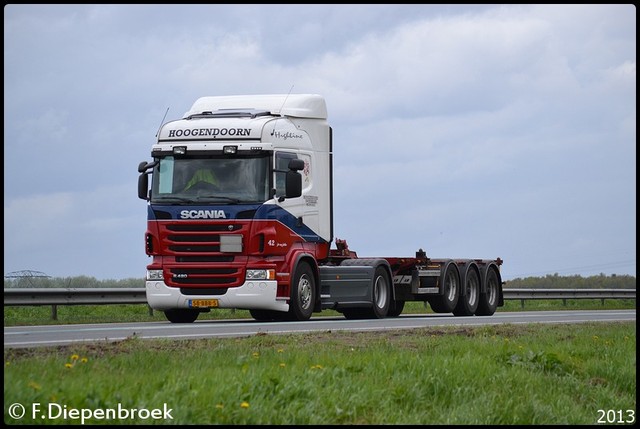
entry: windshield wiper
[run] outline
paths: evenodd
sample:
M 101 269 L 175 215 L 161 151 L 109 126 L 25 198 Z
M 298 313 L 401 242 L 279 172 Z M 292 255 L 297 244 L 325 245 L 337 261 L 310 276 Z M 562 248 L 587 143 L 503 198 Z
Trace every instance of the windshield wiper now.
M 243 202 L 239 199 L 223 196 L 208 195 L 204 196 L 182 197 L 175 196 L 167 197 L 157 197 L 153 199 L 154 203 L 185 203 L 208 202 L 223 200 L 226 200 L 236 204 Z
M 194 200 L 190 198 L 171 196 L 173 197 L 158 197 L 154 198 L 152 202 L 181 202 L 193 202 Z
M 206 196 L 198 196 L 193 200 L 198 201 L 202 201 L 217 200 L 221 199 L 225 200 L 230 201 L 237 204 L 241 202 L 241 200 L 239 199 L 224 196 L 208 195 Z

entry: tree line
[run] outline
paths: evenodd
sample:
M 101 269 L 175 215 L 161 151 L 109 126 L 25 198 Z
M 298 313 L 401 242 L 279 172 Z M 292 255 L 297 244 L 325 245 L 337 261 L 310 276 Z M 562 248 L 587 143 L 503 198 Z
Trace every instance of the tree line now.
M 561 276 L 556 273 L 540 277 L 516 278 L 505 283 L 505 288 L 542 289 L 546 288 L 567 289 L 614 289 L 619 288 L 636 289 L 636 276 L 614 274 L 609 276 L 602 274 L 585 277 L 579 275 Z M 4 278 L 4 288 L 137 288 L 145 288 L 145 278 L 110 279 L 102 280 L 87 276 L 65 277 L 26 277 Z

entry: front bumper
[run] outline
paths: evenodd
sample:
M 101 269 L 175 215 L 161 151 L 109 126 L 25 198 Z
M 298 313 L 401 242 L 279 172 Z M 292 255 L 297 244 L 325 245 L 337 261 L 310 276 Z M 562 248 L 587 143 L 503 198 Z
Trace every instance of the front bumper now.
M 229 288 L 224 295 L 186 295 L 181 293 L 181 288 L 169 287 L 162 281 L 153 281 L 146 281 L 146 295 L 148 304 L 152 309 L 159 310 L 180 309 L 191 308 L 188 301 L 193 300 L 218 299 L 218 308 L 256 309 L 281 311 L 285 312 L 289 310 L 289 305 L 285 300 L 276 299 L 277 281 L 271 280 L 248 281 L 238 287 Z

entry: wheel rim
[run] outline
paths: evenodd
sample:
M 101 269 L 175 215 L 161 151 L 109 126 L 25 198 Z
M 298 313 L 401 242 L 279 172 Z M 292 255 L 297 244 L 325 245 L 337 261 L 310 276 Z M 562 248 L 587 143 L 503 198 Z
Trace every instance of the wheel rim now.
M 497 281 L 495 274 L 491 276 L 489 281 L 487 285 L 487 300 L 491 305 L 496 301 L 498 290 Z
M 379 276 L 376 280 L 374 288 L 375 297 L 375 303 L 378 308 L 384 308 L 388 298 L 387 296 L 388 290 L 386 281 L 383 276 Z
M 475 275 L 471 275 L 467 282 L 466 296 L 467 294 L 467 302 L 472 306 L 478 301 L 479 287 L 478 277 Z
M 311 283 L 308 278 L 306 274 L 300 277 L 298 285 L 298 291 L 299 301 L 302 309 L 308 309 L 311 304 L 312 290 Z
M 447 279 L 447 297 L 448 301 L 452 302 L 455 299 L 457 290 L 457 284 L 455 272 L 453 270 L 448 274 Z

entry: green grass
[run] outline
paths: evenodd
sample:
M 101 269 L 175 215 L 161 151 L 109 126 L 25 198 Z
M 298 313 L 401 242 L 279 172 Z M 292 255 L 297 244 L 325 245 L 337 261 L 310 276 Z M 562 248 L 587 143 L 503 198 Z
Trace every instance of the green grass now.
M 634 322 L 543 325 L 502 325 L 482 327 L 427 328 L 365 333 L 332 332 L 286 335 L 258 335 L 238 339 L 168 340 L 142 340 L 133 338 L 109 344 L 4 350 L 5 424 L 60 424 L 81 422 L 69 419 L 45 420 L 30 413 L 35 402 L 45 409 L 51 402 L 70 410 L 163 408 L 164 404 L 172 410 L 170 420 L 133 419 L 109 420 L 88 419 L 87 424 L 299 424 L 405 424 L 516 425 L 525 424 L 597 424 L 603 410 L 636 410 L 636 328 Z M 8 406 L 17 402 L 27 407 L 27 415 L 18 421 L 7 414 Z
M 4 308 L 4 326 L 15 326 L 57 324 L 132 322 L 167 321 L 163 313 L 159 311 L 150 312 L 146 305 L 122 304 L 118 305 L 57 305 L 57 320 L 53 320 L 51 306 L 35 306 L 13 307 L 9 306 Z M 566 301 L 566 306 L 562 300 L 526 300 L 523 308 L 519 300 L 511 300 L 505 301 L 505 307 L 499 307 L 497 311 L 518 311 L 583 309 L 636 309 L 636 301 L 629 299 L 613 299 L 605 300 L 603 305 L 600 299 L 571 299 Z M 201 315 L 198 320 L 251 318 L 250 313 L 246 310 L 216 309 Z M 407 302 L 403 314 L 422 314 L 433 313 L 429 306 L 421 302 Z M 343 317 L 340 313 L 330 310 L 326 310 L 320 313 L 314 313 L 313 317 L 320 316 L 332 316 Z

